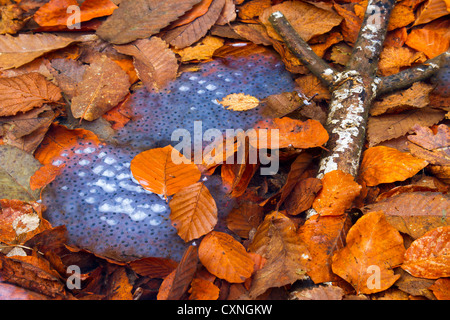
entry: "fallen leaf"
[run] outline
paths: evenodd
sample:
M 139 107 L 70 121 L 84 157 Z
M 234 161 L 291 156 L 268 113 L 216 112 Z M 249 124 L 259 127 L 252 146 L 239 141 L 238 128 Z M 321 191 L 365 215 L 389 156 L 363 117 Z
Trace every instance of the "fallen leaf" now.
M 389 183 L 399 181 L 403 181 L 413 176 L 429 164 L 427 161 L 414 157 L 408 153 L 404 153 L 392 148 L 381 146 L 368 148 L 363 154 L 363 159 L 361 163 L 360 174 L 360 178 L 369 186 L 375 186 L 382 183 Z
M 199 258 L 199 253 L 196 246 L 191 245 L 185 251 L 181 260 L 175 270 L 172 271 L 164 280 L 159 289 L 157 297 L 158 300 L 177 300 L 181 299 L 188 289 L 190 284 L 192 281 L 196 272 Z
M 79 61 L 71 59 L 66 59 L 58 58 L 52 60 L 48 66 L 49 71 L 55 79 L 57 85 L 66 95 L 71 100 L 76 93 L 77 85 L 83 80 L 83 76 L 88 66 Z
M 107 283 L 108 287 L 107 290 L 107 299 L 112 301 L 113 300 L 132 300 L 133 298 L 132 292 L 133 286 L 131 285 L 125 268 L 118 266 L 116 266 L 114 271 L 109 275 Z
M 231 283 L 241 283 L 251 276 L 254 269 L 254 264 L 244 247 L 231 236 L 225 233 L 216 231 L 212 231 L 203 238 L 199 246 L 199 258 L 201 262 L 211 274 L 212 274 Z
M 444 0 L 429 0 L 421 7 L 417 11 L 416 15 L 416 19 L 414 25 L 417 25 L 426 23 L 436 19 L 449 13 L 448 8 L 448 3 Z
M 107 41 L 116 44 L 123 44 L 131 42 L 137 39 L 147 38 L 155 34 L 192 8 L 196 4 L 201 0 L 189 0 L 180 2 L 176 0 L 163 1 L 151 0 L 122 0 L 118 9 L 114 11 L 112 15 L 97 29 L 97 35 Z
M 8 4 L 10 5 L 0 6 L 0 34 L 15 34 L 22 29 L 26 22 L 24 18 L 24 11 L 16 4 Z
M 206 35 L 208 31 L 215 23 L 218 19 L 220 15 L 225 4 L 225 0 L 213 0 L 209 8 L 208 12 L 201 16 L 197 18 L 188 24 L 183 26 L 178 27 L 167 32 L 162 38 L 171 45 L 178 49 L 181 49 L 191 45 L 199 40 Z
M 260 255 L 267 260 L 263 267 L 255 273 L 250 289 L 250 297 L 254 299 L 262 294 L 268 289 L 274 287 L 280 287 L 285 285 L 294 283 L 295 281 L 305 279 L 310 257 L 309 252 L 297 233 L 297 229 L 292 221 L 282 213 L 276 211 L 266 215 L 264 220 L 258 228 L 250 245 L 249 250 Z
M 354 44 L 356 41 L 362 24 L 362 20 L 355 14 L 353 10 L 342 5 L 335 3 L 333 7 L 336 11 L 343 19 L 342 26 L 341 24 L 342 34 L 344 39 L 347 43 Z
M 406 251 L 404 261 L 401 267 L 413 276 L 422 278 L 433 279 L 450 276 L 450 257 L 449 253 L 450 249 L 450 226 L 443 226 L 429 231 L 420 238 L 415 240 Z
M 284 117 L 260 121 L 254 127 L 255 130 L 249 134 L 249 143 L 255 148 L 268 148 L 275 149 L 289 147 L 307 149 L 321 146 L 327 142 L 329 137 L 327 132 L 319 122 L 311 119 L 304 121 Z M 272 132 L 274 130 L 275 136 L 278 132 L 278 141 L 273 141 Z
M 429 108 L 422 108 L 420 109 L 406 111 L 399 114 L 394 114 L 375 116 L 369 117 L 367 132 L 367 138 L 369 143 L 369 147 L 372 147 L 384 141 L 398 138 L 412 131 L 412 128 L 417 124 L 428 127 L 441 121 L 445 116 L 445 111 Z
M 290 296 L 291 299 L 296 300 L 342 300 L 344 295 L 344 291 L 342 288 L 335 286 L 319 286 L 311 288 L 306 288 L 299 290 L 293 291 Z
M 224 40 L 220 38 L 212 36 L 207 36 L 193 46 L 190 46 L 179 50 L 175 49 L 173 51 L 177 54 L 181 56 L 181 62 L 211 60 L 215 51 L 219 48 L 223 46 Z
M 172 224 L 177 230 L 178 235 L 186 242 L 199 238 L 211 231 L 212 231 L 218 220 L 218 210 L 214 199 L 205 185 L 201 182 L 197 182 L 182 189 L 175 193 L 169 204 L 171 211 L 169 217 L 171 220 Z
M 189 300 L 218 300 L 219 296 L 220 289 L 210 281 L 199 278 L 195 278 L 191 283 L 191 287 L 188 292 L 190 293 Z
M 302 180 L 297 183 L 292 191 L 285 201 L 285 205 L 286 213 L 292 215 L 297 215 L 304 211 L 308 210 L 312 206 L 317 194 L 319 193 L 322 188 L 322 183 L 320 179 L 315 178 L 311 177 Z
M 183 188 L 195 183 L 199 180 L 201 175 L 196 165 L 192 163 L 170 145 L 169 145 L 163 148 L 158 148 L 152 149 L 142 152 L 135 156 L 131 162 L 130 168 L 134 177 L 144 189 L 148 190 L 157 194 L 163 195 L 166 197 L 175 194 Z M 173 160 L 173 155 L 182 161 L 177 165 Z
M 253 202 L 245 201 L 236 208 L 232 209 L 226 218 L 227 227 L 241 238 L 248 239 L 250 234 L 251 230 L 255 230 L 263 220 L 263 208 L 257 204 Z
M 187 12 L 177 20 L 175 22 L 170 25 L 170 29 L 184 25 L 185 25 L 191 22 L 197 18 L 207 13 L 210 6 L 213 0 L 201 0 L 200 2 L 196 4 Z
M 176 78 L 178 67 L 178 62 L 173 51 L 168 48 L 168 43 L 157 37 L 152 37 L 149 39 L 145 39 L 137 40 L 130 44 L 114 47 L 118 52 L 129 55 L 134 57 L 134 65 L 137 71 L 138 76 L 142 81 L 149 92 L 153 89 L 159 90 L 163 88 Z
M 441 278 L 437 280 L 436 280 L 433 285 L 432 285 L 428 288 L 431 290 L 438 300 L 450 300 L 450 279 L 446 278 Z
M 259 100 L 251 95 L 247 95 L 243 93 L 233 93 L 226 96 L 220 101 L 219 102 L 223 107 L 229 110 L 236 111 L 245 111 L 256 108 L 259 104 Z
M 10 284 L 4 283 L 0 283 L 0 300 L 47 300 L 51 298 L 33 291 L 25 289 L 21 287 Z
M 362 293 L 367 294 L 384 291 L 393 285 L 393 284 L 401 275 L 395 275 L 392 269 L 402 263 L 405 250 L 403 243 L 403 239 L 399 232 L 390 225 L 382 212 L 371 212 L 360 218 L 350 229 L 346 238 L 346 246 L 333 255 L 332 262 L 332 268 L 333 272 L 340 276 L 352 285 L 358 294 Z
M 88 67 L 83 75 L 83 80 L 77 86 L 76 93 L 72 100 L 71 109 L 74 117 L 91 121 L 95 120 L 114 107 L 121 101 L 122 101 L 129 92 L 129 79 L 127 74 L 119 66 L 106 56 L 104 54 L 100 59 L 95 61 Z
M 41 75 L 37 73 L 32 73 L 10 78 L 0 78 L 0 101 L 2 108 L 0 111 L 0 116 L 9 116 L 17 114 L 19 112 L 26 112 L 36 107 L 40 107 L 45 103 L 58 102 L 61 98 L 61 94 L 59 88 L 47 80 Z
M 446 124 L 437 125 L 437 129 L 436 133 L 427 127 L 423 127 L 419 125 L 414 126 L 413 129 L 416 135 L 409 135 L 408 138 L 409 141 L 408 146 L 412 155 L 425 160 L 434 165 L 450 165 L 450 129 Z
M 399 231 L 403 233 L 408 234 L 414 239 L 419 238 L 432 229 L 442 226 L 450 225 L 450 217 L 447 216 L 447 212 L 450 205 L 450 198 L 444 194 L 436 192 L 405 192 L 374 203 L 362 208 L 362 212 L 380 211 L 384 212 L 389 223 Z
M 323 84 L 319 79 L 312 74 L 308 74 L 300 77 L 295 80 L 295 81 L 300 88 L 301 93 L 308 98 L 312 98 L 317 101 L 318 100 L 327 100 L 331 99 L 331 95 L 329 89 L 325 86 Z
M 0 56 L 0 69 L 4 69 L 17 68 L 30 62 L 46 53 L 59 49 L 67 47 L 70 44 L 79 41 L 87 41 L 94 38 L 93 36 L 65 37 L 48 33 L 35 34 L 20 34 L 15 37 L 8 35 L 0 35 L 0 52 L 3 52 Z
M 322 179 L 322 188 L 312 204 L 313 209 L 322 216 L 331 215 L 340 215 L 344 214 L 346 210 L 350 209 L 351 205 L 355 199 L 360 193 L 362 188 L 359 184 L 355 182 L 353 176 L 340 170 L 334 170 L 325 174 Z
M 406 109 L 417 108 L 423 108 L 429 105 L 430 101 L 428 95 L 434 88 L 432 85 L 421 82 L 416 82 L 408 89 L 385 96 L 381 99 L 374 102 L 370 110 L 370 115 L 375 116 L 380 115 L 386 113 L 397 113 L 402 111 Z
M 273 40 L 269 37 L 266 30 L 264 26 L 257 24 L 238 24 L 240 25 L 233 26 L 233 30 L 240 36 L 256 44 L 259 44 L 267 46 L 271 45 Z
M 405 42 L 407 46 L 416 50 L 424 53 L 427 57 L 427 58 L 431 59 L 448 50 L 450 46 L 450 38 L 446 37 L 435 31 L 426 29 L 413 29 L 409 34 Z
M 331 11 L 326 11 L 308 3 L 296 1 L 288 1 L 278 4 L 264 10 L 260 16 L 260 20 L 265 26 L 270 37 L 274 39 L 283 41 L 268 21 L 269 16 L 276 11 L 280 11 L 286 18 L 302 38 L 304 41 L 308 41 L 314 36 L 323 34 L 329 31 L 334 27 L 341 23 L 342 19 L 339 15 Z
M 300 227 L 298 232 L 301 239 L 307 247 L 312 261 L 309 265 L 308 275 L 315 284 L 334 281 L 338 278 L 332 271 L 331 266 L 333 254 L 345 246 L 345 238 L 351 226 L 351 221 L 348 215 L 332 216 L 325 216 L 315 215 L 311 217 Z
M 142 276 L 152 278 L 164 278 L 170 274 L 177 267 L 177 263 L 170 259 L 161 258 L 153 257 L 147 257 L 140 259 L 131 261 L 129 264 L 133 271 Z
M 434 282 L 434 280 L 414 277 L 402 269 L 395 270 L 402 276 L 395 282 L 395 287 L 399 288 L 402 291 L 411 295 L 416 296 L 422 296 L 426 298 L 431 300 L 435 300 L 433 293 L 428 289 Z
M 221 176 L 223 184 L 226 189 L 231 196 L 237 198 L 244 194 L 250 182 L 259 166 L 258 164 L 249 163 L 248 149 L 247 147 L 245 151 L 246 155 L 246 160 L 236 163 L 226 163 L 222 164 L 221 169 Z
M 411 6 L 400 4 L 396 4 L 391 13 L 387 30 L 388 31 L 407 26 L 415 20 L 413 9 Z M 368 1 L 364 0 L 355 5 L 354 9 L 357 16 L 362 20 L 367 9 Z
M 34 201 L 39 199 L 40 190 L 31 190 L 30 185 L 30 178 L 42 165 L 31 155 L 13 146 L 0 145 L 0 199 L 15 199 L 25 201 Z
M 426 61 L 426 58 L 424 54 L 420 52 L 416 52 L 410 48 L 404 47 L 385 47 L 382 51 L 380 55 L 380 59 L 378 68 L 383 76 L 387 76 L 398 73 L 402 68 L 411 66 L 414 63 L 422 63 Z
M 254 0 L 245 3 L 239 7 L 238 13 L 238 17 L 242 20 L 254 20 L 261 15 L 264 10 L 271 7 L 271 0 Z

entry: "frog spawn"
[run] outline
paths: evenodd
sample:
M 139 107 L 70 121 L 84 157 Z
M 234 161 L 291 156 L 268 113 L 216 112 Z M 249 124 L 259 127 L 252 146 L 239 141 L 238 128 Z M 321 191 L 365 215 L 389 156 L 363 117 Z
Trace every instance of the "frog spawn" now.
M 180 259 L 187 246 L 177 234 L 169 219 L 170 208 L 163 198 L 146 190 L 135 182 L 130 171 L 130 161 L 141 151 L 170 144 L 174 146 L 179 142 L 171 140 L 172 132 L 177 129 L 186 129 L 194 136 L 194 121 L 202 121 L 202 131 L 212 128 L 224 131 L 228 129 L 247 129 L 263 118 L 256 109 L 245 112 L 226 111 L 217 101 L 229 94 L 242 92 L 262 99 L 269 95 L 294 90 L 295 83 L 278 59 L 270 55 L 258 56 L 222 61 L 214 61 L 201 65 L 201 72 L 185 72 L 165 89 L 159 92 L 149 92 L 142 88 L 132 95 L 130 105 L 132 120 L 115 135 L 118 144 L 97 146 L 81 142 L 68 153 L 63 153 L 53 161 L 55 165 L 65 164 L 63 171 L 45 190 L 42 200 L 47 207 L 46 217 L 54 226 L 66 224 L 70 243 L 98 254 L 122 260 L 130 260 L 142 257 L 169 257 L 176 260 Z M 215 229 L 224 229 L 223 220 L 233 206 L 234 200 L 227 197 L 220 178 L 215 176 L 202 177 L 219 207 L 219 224 Z

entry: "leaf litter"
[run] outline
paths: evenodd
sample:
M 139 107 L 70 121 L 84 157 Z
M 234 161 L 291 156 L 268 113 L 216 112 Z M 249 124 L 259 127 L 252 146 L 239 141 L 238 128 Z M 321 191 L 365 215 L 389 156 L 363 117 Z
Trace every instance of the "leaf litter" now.
M 2 17 L 0 45 L 0 84 L 5 88 L 0 95 L 1 219 L 1 296 L 22 299 L 223 299 L 227 298 L 342 299 L 360 293 L 367 299 L 424 297 L 430 299 L 448 298 L 448 183 L 450 179 L 448 160 L 448 68 L 443 68 L 435 77 L 377 100 L 372 109 L 368 129 L 368 146 L 361 167 L 361 175 L 356 181 L 335 171 L 319 180 L 313 176 L 316 160 L 329 137 L 322 125 L 331 95 L 288 50 L 266 20 L 270 13 L 281 9 L 319 56 L 345 66 L 346 54 L 358 34 L 367 2 L 361 1 L 353 5 L 260 0 L 238 1 L 122 1 L 117 5 L 108 0 L 81 2 L 81 34 L 69 29 L 67 7 L 79 2 L 67 0 L 52 0 L 45 4 L 28 1 L 0 6 Z M 445 2 L 434 0 L 420 6 L 404 1 L 394 9 L 380 63 L 380 75 L 389 75 L 449 50 Z M 209 146 L 200 134 L 213 127 L 223 135 L 226 129 L 274 129 L 280 130 L 280 144 L 262 147 L 259 135 L 250 135 L 248 140 L 235 142 L 232 148 L 215 149 L 214 163 L 190 167 L 186 177 L 178 175 L 183 165 L 170 164 L 160 156 L 151 155 L 151 163 L 142 160 L 153 152 L 174 150 L 173 131 L 183 130 L 198 144 L 188 153 Z M 281 168 L 271 177 L 258 174 L 263 158 L 249 164 L 250 154 L 238 152 L 251 146 L 279 156 Z M 69 264 L 82 267 L 82 290 L 73 290 L 64 285 Z M 408 286 L 408 273 L 426 281 L 429 288 L 421 291 Z M 369 268 L 378 265 L 383 280 L 379 286 L 371 286 Z M 290 287 L 310 278 L 315 284 L 289 293 Z M 230 156 L 245 163 L 223 164 L 218 160 L 230 160 Z M 236 96 L 227 110 L 219 103 Z M 306 219 L 309 208 L 315 208 L 320 214 Z M 365 214 L 355 224 L 355 209 Z M 113 138 L 102 140 L 108 130 Z

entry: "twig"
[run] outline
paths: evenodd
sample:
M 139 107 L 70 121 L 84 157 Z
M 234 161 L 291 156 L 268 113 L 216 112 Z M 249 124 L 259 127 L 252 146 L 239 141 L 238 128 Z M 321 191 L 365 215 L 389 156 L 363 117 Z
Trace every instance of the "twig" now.
M 315 53 L 312 49 L 299 35 L 281 12 L 277 11 L 270 15 L 269 21 L 277 32 L 284 40 L 286 44 L 293 54 L 317 77 L 329 88 L 333 85 L 337 72 L 318 56 Z

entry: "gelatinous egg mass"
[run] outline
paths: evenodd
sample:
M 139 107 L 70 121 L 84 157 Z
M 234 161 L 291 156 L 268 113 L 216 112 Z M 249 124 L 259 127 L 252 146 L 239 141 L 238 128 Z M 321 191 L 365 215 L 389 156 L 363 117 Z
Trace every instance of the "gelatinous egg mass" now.
M 201 132 L 211 129 L 247 129 L 261 119 L 256 109 L 245 112 L 228 111 L 216 101 L 232 93 L 244 93 L 262 99 L 272 94 L 294 90 L 295 83 L 280 61 L 273 55 L 258 55 L 244 58 L 214 61 L 200 65 L 200 71 L 183 73 L 165 89 L 159 92 L 149 92 L 142 88 L 132 94 L 130 106 L 133 118 L 115 137 L 118 143 L 95 146 L 81 142 L 69 154 L 64 152 L 54 161 L 55 165 L 65 164 L 63 171 L 43 192 L 43 202 L 47 206 L 46 217 L 54 226 L 66 224 L 70 243 L 101 255 L 122 260 L 130 260 L 143 257 L 168 257 L 176 260 L 180 259 L 187 246 L 177 234 L 169 219 L 170 208 L 163 198 L 145 190 L 134 180 L 130 171 L 130 161 L 141 151 L 170 144 L 176 146 L 179 141 L 170 141 L 175 129 L 184 129 L 191 134 L 194 142 L 194 123 L 201 120 Z M 202 177 L 219 207 L 219 222 L 232 209 L 234 201 L 226 196 L 219 176 Z

